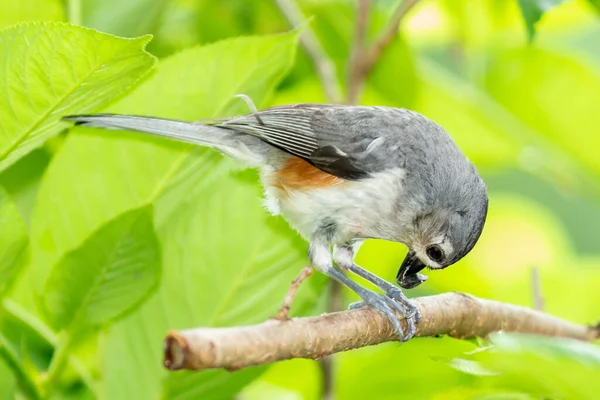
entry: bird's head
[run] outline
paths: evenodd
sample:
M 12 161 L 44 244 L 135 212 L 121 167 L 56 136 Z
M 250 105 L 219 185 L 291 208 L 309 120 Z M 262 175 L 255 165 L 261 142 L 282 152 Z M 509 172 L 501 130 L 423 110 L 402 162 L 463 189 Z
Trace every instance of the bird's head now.
M 422 269 L 427 268 L 434 270 L 443 269 L 457 262 L 470 252 L 481 235 L 487 214 L 488 206 L 488 200 L 484 185 L 481 183 L 470 195 L 461 200 L 425 208 L 415 215 L 406 234 L 406 243 L 409 247 L 409 251 L 399 270 L 396 280 L 399 285 L 406 289 L 414 288 L 425 281 L 427 277 L 419 273 Z

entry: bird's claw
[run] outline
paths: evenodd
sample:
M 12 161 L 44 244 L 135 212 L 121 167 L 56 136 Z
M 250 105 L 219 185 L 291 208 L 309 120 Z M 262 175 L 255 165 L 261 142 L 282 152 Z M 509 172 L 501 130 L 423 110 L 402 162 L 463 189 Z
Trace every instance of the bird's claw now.
M 418 309 L 404 294 L 399 288 L 394 287 L 386 292 L 387 296 L 397 301 L 403 306 L 405 310 L 405 314 L 407 319 L 414 319 L 416 324 L 420 321 L 421 317 L 420 311 Z
M 385 295 L 381 295 L 371 292 L 365 296 L 361 302 L 350 303 L 349 309 L 357 309 L 366 306 L 370 306 L 386 316 L 390 321 L 399 337 L 401 342 L 407 341 L 415 335 L 416 331 L 416 321 L 420 318 L 419 311 L 401 293 L 402 300 L 393 292 L 389 292 Z M 407 324 L 407 332 L 405 333 L 402 327 L 398 313 L 405 316 Z
M 350 303 L 348 307 L 350 310 L 359 309 L 365 307 L 366 305 L 364 301 L 359 301 L 351 303 Z
M 417 307 L 413 304 L 408 299 L 404 294 L 399 288 L 395 287 L 387 291 L 386 295 L 402 305 L 407 324 L 407 332 L 405 336 L 409 338 L 404 340 L 405 341 L 411 338 L 416 334 L 416 324 L 420 321 L 421 317 L 420 313 Z

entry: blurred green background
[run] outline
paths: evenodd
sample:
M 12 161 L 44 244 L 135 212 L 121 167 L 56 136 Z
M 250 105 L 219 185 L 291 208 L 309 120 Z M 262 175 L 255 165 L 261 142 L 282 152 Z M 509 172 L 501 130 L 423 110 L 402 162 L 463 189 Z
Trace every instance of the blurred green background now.
M 275 313 L 288 284 L 306 260 L 306 245 L 280 219 L 268 217 L 261 207 L 256 173 L 244 171 L 212 152 L 129 133 L 114 135 L 57 124 L 60 133 L 0 172 L 0 206 L 5 195 L 14 203 L 30 241 L 22 272 L 4 300 L 0 321 L 1 343 L 36 381 L 44 381 L 44 373 L 62 342 L 72 356 L 48 393 L 51 398 L 170 399 L 334 399 L 462 399 L 599 398 L 600 353 L 595 346 L 499 336 L 496 353 L 472 361 L 473 351 L 483 343 L 442 338 L 415 339 L 403 345 L 391 343 L 333 356 L 332 390 L 324 394 L 322 364 L 308 360 L 296 360 L 237 372 L 167 373 L 160 366 L 161 341 L 167 329 L 197 326 L 226 326 L 260 322 Z M 470 254 L 449 270 L 431 273 L 427 283 L 410 292 L 410 297 L 452 291 L 533 307 L 533 268 L 538 272 L 544 311 L 576 323 L 594 324 L 600 313 L 600 2 L 566 0 L 543 15 L 530 42 L 518 0 L 422 0 L 402 22 L 400 30 L 368 78 L 359 104 L 395 106 L 418 110 L 445 127 L 477 167 L 489 187 L 490 203 L 488 220 L 479 243 Z M 275 1 L 226 0 L 68 0 L 5 0 L 0 15 L 0 29 L 31 20 L 66 21 L 120 37 L 154 36 L 145 49 L 159 59 L 158 65 L 131 94 L 117 94 L 84 110 L 154 115 L 191 120 L 246 112 L 233 96 L 243 90 L 262 106 L 327 100 L 312 62 L 292 32 L 282 36 L 267 36 L 291 30 Z M 72 249 L 81 249 L 80 265 L 93 265 L 86 242 L 108 240 L 97 231 L 108 222 L 123 223 L 120 214 L 137 208 L 142 221 L 149 205 L 156 233 L 146 241 L 160 243 L 163 269 L 134 286 L 145 288 L 114 316 L 88 314 L 87 323 L 71 344 L 67 316 L 57 317 L 47 278 Z M 336 68 L 341 90 L 345 91 L 348 60 L 355 27 L 355 1 L 297 0 L 305 16 Z M 358 263 L 392 282 L 406 251 L 403 245 L 373 240 L 361 247 Z M 293 315 L 314 315 L 325 311 L 329 293 L 325 278 L 313 275 L 292 307 Z M 374 41 L 398 3 L 391 0 L 373 0 L 368 42 Z M 0 398 L 31 398 L 18 382 L 9 363 L 0 365 Z M 34 97 L 42 89 L 10 83 L 15 91 Z M 6 71 L 16 57 L 3 48 Z M 356 300 L 350 292 L 344 292 L 344 304 Z M 78 33 L 65 37 L 77 44 Z

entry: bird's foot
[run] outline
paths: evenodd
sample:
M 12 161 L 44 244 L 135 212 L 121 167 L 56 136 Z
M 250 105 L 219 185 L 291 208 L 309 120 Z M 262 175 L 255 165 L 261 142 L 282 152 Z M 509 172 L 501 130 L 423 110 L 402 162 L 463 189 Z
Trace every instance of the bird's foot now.
M 361 294 L 363 301 L 350 304 L 349 308 L 354 309 L 361 308 L 365 306 L 370 306 L 386 316 L 390 321 L 399 337 L 401 342 L 405 342 L 414 337 L 416 330 L 416 324 L 420 318 L 420 314 L 418 310 L 402 293 L 398 288 L 399 295 L 393 290 L 388 291 L 385 295 L 380 295 L 373 292 L 367 291 Z M 403 318 L 398 317 L 398 313 L 406 319 L 407 329 L 406 334 L 400 322 Z
M 406 336 L 410 339 L 415 335 L 416 331 L 416 324 L 420 322 L 421 316 L 419 309 L 404 295 L 400 288 L 394 287 L 386 292 L 386 295 L 391 298 L 396 302 L 401 304 L 405 311 L 405 316 L 407 323 L 408 327 Z
M 406 319 L 414 318 L 416 323 L 420 322 L 421 316 L 420 312 L 418 309 L 404 294 L 401 289 L 396 287 L 392 287 L 386 292 L 387 296 L 395 300 L 404 306 L 406 313 Z

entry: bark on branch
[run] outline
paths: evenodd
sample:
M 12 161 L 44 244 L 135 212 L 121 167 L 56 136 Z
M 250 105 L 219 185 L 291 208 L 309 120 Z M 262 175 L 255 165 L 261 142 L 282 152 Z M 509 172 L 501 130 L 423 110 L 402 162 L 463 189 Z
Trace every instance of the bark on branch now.
M 164 366 L 172 370 L 186 369 L 199 370 L 214 368 L 223 368 L 230 370 L 295 358 L 319 359 L 330 354 L 396 340 L 392 326 L 384 316 L 369 308 L 326 314 L 318 317 L 298 318 L 285 321 L 270 320 L 258 325 L 224 328 L 200 328 L 169 332 L 164 343 Z M 459 338 L 480 336 L 484 337 L 495 331 L 517 332 L 571 338 L 590 341 L 600 338 L 600 327 L 590 327 L 574 324 L 550 315 L 523 307 L 482 299 L 457 292 L 413 299 L 423 317 L 417 327 L 417 337 L 447 335 Z

